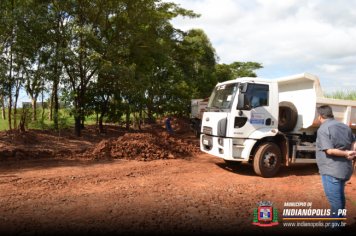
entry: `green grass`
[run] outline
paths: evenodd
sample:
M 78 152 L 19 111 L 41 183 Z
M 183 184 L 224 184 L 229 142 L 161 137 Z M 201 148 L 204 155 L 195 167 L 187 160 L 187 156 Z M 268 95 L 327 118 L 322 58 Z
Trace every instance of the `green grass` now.
M 74 116 L 70 117 L 69 115 L 69 111 L 61 110 L 59 112 L 59 118 L 62 119 L 63 123 L 63 128 L 69 128 L 74 126 Z M 36 115 L 37 121 L 33 121 L 31 120 L 32 116 L 32 112 L 30 115 L 28 128 L 31 129 L 41 129 L 41 125 L 40 121 L 42 116 L 42 109 L 36 109 Z M 45 120 L 44 118 L 45 129 L 54 129 L 54 124 L 53 120 L 51 121 L 48 120 L 48 109 L 45 109 L 44 116 Z M 0 131 L 8 130 L 8 111 L 9 110 L 5 109 L 6 115 L 6 119 L 4 120 L 0 118 Z M 86 125 L 95 124 L 96 122 L 96 117 L 97 116 L 94 115 L 87 117 L 86 116 L 84 124 Z M 21 112 L 22 108 L 17 108 L 17 116 L 16 114 L 17 125 L 19 125 L 21 114 Z M 12 129 L 16 127 L 13 127 L 14 123 L 13 117 L 12 115 Z M 12 111 L 13 113 L 13 108 Z
M 61 109 L 59 111 L 59 118 L 63 120 L 65 124 L 64 124 L 63 128 L 70 128 L 74 127 L 74 116 L 70 117 L 69 112 L 69 110 Z M 30 110 L 31 114 L 30 112 L 29 117 L 30 115 L 28 128 L 31 129 L 41 129 L 41 125 L 40 121 L 42 116 L 42 109 L 37 108 L 39 109 L 36 109 L 36 115 L 37 121 L 31 121 L 32 115 L 32 110 Z M 54 129 L 54 125 L 53 121 L 49 121 L 48 118 L 48 109 L 45 109 L 44 116 L 45 117 L 44 122 L 45 126 L 45 130 L 49 130 L 48 129 L 52 130 Z M 8 119 L 8 111 L 9 110 L 5 109 L 6 115 L 6 120 L 2 120 L 0 116 L 0 132 L 4 131 L 5 129 L 8 130 L 8 122 L 7 117 Z M 88 117 L 85 117 L 85 121 L 84 124 L 87 125 L 95 124 L 96 122 L 96 114 L 94 114 Z M 20 120 L 22 108 L 17 108 L 17 117 L 16 115 L 17 124 L 18 126 Z M 124 115 L 120 118 L 125 122 L 126 120 L 126 115 Z M 133 114 L 130 114 L 130 118 L 131 122 L 132 122 L 134 118 Z M 153 118 L 159 118 L 159 114 L 155 114 L 154 113 Z M 13 121 L 13 115 L 12 118 L 12 127 L 14 130 Z M 168 115 L 167 111 L 162 116 Z M 147 117 L 146 113 L 143 117 L 143 118 L 147 118 Z M 104 116 L 104 123 L 106 123 L 106 119 Z M 125 124 L 122 125 L 125 126 Z M 13 113 L 13 108 L 12 111 Z
M 64 123 L 65 123 L 63 127 L 64 128 L 69 128 L 74 127 L 74 122 L 75 124 L 74 117 L 69 117 L 69 113 L 70 112 L 61 110 L 59 111 L 60 115 L 60 119 L 63 119 Z M 36 109 L 36 115 L 37 121 L 33 121 L 31 120 L 32 116 L 32 112 L 30 116 L 28 128 L 31 129 L 41 129 L 41 125 L 40 121 L 42 116 L 42 109 Z M 54 125 L 53 121 L 49 121 L 48 118 L 48 109 L 45 109 L 45 116 L 44 114 L 45 120 L 44 118 L 45 129 L 48 130 L 48 129 L 52 130 L 54 129 Z M 0 132 L 6 130 L 4 129 L 8 130 L 8 122 L 7 117 L 8 119 L 7 108 L 6 110 L 6 120 L 4 120 L 0 118 Z M 96 122 L 96 116 L 94 113 L 94 115 L 87 117 L 85 117 L 85 121 L 84 124 L 87 125 L 95 124 Z M 19 124 L 21 115 L 21 108 L 18 108 L 17 113 L 16 119 L 17 121 L 17 125 Z M 122 118 L 123 121 L 126 121 L 126 115 L 123 115 Z M 132 113 L 130 116 L 130 120 L 132 121 L 134 117 Z M 12 128 L 14 128 L 13 126 L 14 122 L 13 121 L 13 116 L 12 119 Z M 104 124 L 106 120 L 104 116 Z M 158 116 L 153 116 L 158 119 Z
M 349 196 L 345 196 L 345 199 L 349 201 L 355 205 L 356 207 L 356 199 L 355 201 L 351 200 Z
M 327 98 L 341 99 L 346 100 L 356 100 L 356 90 L 352 90 L 348 89 L 350 90 L 336 90 L 332 92 L 326 93 L 324 93 L 324 96 Z

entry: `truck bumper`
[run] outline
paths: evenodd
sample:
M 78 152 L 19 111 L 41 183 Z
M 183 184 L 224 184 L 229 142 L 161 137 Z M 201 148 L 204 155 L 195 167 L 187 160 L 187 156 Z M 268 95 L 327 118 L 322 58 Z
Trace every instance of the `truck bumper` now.
M 224 138 L 205 135 L 201 133 L 200 142 L 200 147 L 201 151 L 205 152 L 212 155 L 222 158 L 225 160 L 238 161 L 249 161 L 251 151 L 253 147 L 257 140 L 251 139 L 242 139 Z

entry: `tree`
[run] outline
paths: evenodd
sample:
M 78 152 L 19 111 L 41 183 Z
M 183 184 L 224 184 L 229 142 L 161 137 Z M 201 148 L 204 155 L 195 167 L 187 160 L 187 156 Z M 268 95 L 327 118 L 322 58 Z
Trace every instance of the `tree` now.
M 183 40 L 182 45 L 184 53 L 180 55 L 178 60 L 182 61 L 181 66 L 182 70 L 184 74 L 188 79 L 188 85 L 192 84 L 195 89 L 195 93 L 193 94 L 193 98 L 197 98 L 206 97 L 210 96 L 211 92 L 217 83 L 217 78 L 215 74 L 215 66 L 217 62 L 218 58 L 214 49 L 209 39 L 202 29 L 193 29 L 188 31 Z M 181 57 L 186 57 L 186 59 L 182 59 Z
M 9 1 L 0 1 L 0 66 L 1 92 L 1 96 L 2 98 L 6 96 L 8 99 L 8 128 L 12 129 L 11 119 L 12 115 L 12 110 L 13 100 L 12 102 L 13 88 L 15 83 L 14 72 L 17 68 L 15 67 L 17 66 L 14 60 L 16 59 L 16 46 L 18 35 L 20 32 L 18 25 L 24 19 L 23 16 L 24 12 L 28 9 L 26 6 L 28 1 L 14 0 Z
M 229 65 L 217 63 L 218 57 L 207 35 L 200 29 L 192 29 L 186 32 L 174 28 L 170 21 L 173 17 L 180 16 L 194 18 L 200 16 L 175 4 L 153 0 L 11 0 L 0 2 L 0 80 L 0 102 L 5 101 L 9 104 L 8 115 L 10 129 L 12 108 L 15 100 L 14 112 L 16 116 L 16 105 L 20 86 L 26 88 L 33 104 L 33 119 L 36 118 L 36 102 L 39 96 L 50 89 L 50 117 L 54 109 L 53 120 L 56 131 L 58 128 L 59 95 L 66 96 L 74 107 L 75 132 L 78 137 L 86 115 L 93 111 L 100 113 L 99 126 L 102 133 L 104 116 L 113 121 L 122 113 L 126 113 L 127 129 L 132 112 L 139 126 L 145 112 L 151 121 L 155 113 L 170 112 L 184 114 L 191 98 L 207 98 L 217 83 L 243 76 L 257 76 L 253 71 L 263 67 L 257 62 L 235 62 Z
M 113 0 L 109 1 L 99 0 L 97 1 L 77 1 L 68 3 L 66 9 L 65 20 L 62 21 L 61 28 L 62 35 L 65 39 L 62 48 L 64 52 L 63 64 L 70 84 L 75 94 L 74 104 L 76 108 L 75 125 L 76 135 L 80 137 L 80 116 L 84 98 L 89 82 L 94 80 L 100 71 L 110 66 L 113 62 L 121 64 L 128 69 L 131 66 L 124 63 L 129 59 L 129 47 L 134 42 L 141 41 L 141 29 L 148 28 L 156 21 L 162 18 L 168 21 L 172 18 L 178 15 L 189 16 L 195 16 L 192 12 L 178 7 L 175 3 L 160 3 L 156 0 Z M 117 77 L 113 79 L 121 79 Z
M 228 65 L 224 63 L 220 64 L 217 64 L 215 67 L 216 72 L 216 76 L 218 80 L 219 83 L 226 81 L 236 79 L 236 78 L 233 74 L 230 65 Z
M 141 81 L 135 84 L 136 97 L 135 102 L 131 101 L 134 105 L 131 110 L 135 110 L 138 106 L 138 113 L 141 114 L 142 107 L 146 107 L 149 120 L 151 120 L 154 113 L 167 112 L 176 112 L 180 114 L 186 113 L 186 108 L 193 96 L 199 97 L 210 94 L 216 83 L 216 78 L 214 72 L 217 58 L 214 49 L 205 33 L 201 30 L 191 30 L 187 32 L 182 32 L 177 30 L 168 23 L 159 29 L 157 40 L 151 42 L 151 46 L 154 45 L 155 51 L 150 51 L 145 54 L 140 53 L 141 57 L 137 56 L 134 57 L 137 66 L 135 78 L 141 77 L 141 80 L 135 79 L 132 81 Z
M 11 107 L 12 99 L 11 101 L 12 89 L 12 68 L 13 64 L 12 59 L 12 48 L 15 41 L 15 37 L 14 33 L 16 22 L 17 17 L 14 12 L 15 4 L 17 2 L 11 1 L 0 1 L 0 12 L 1 17 L 0 28 L 0 64 L 1 68 L 0 72 L 1 72 L 0 76 L 2 84 L 1 89 L 2 89 L 1 94 L 2 99 L 6 96 L 8 96 L 9 105 L 8 110 L 8 128 L 11 129 Z
M 96 83 L 93 82 L 89 83 L 87 91 L 83 101 L 83 106 L 86 111 L 95 111 L 95 113 L 100 114 L 99 121 L 99 132 L 102 133 L 104 132 L 103 124 L 103 120 L 106 115 L 111 122 L 118 122 L 125 111 L 125 107 L 122 103 L 121 92 L 118 88 L 117 82 L 109 82 L 101 85 L 101 87 L 96 87 L 101 84 L 100 81 Z M 112 71 L 108 71 L 105 73 L 101 72 L 98 76 L 98 80 L 103 80 L 106 76 L 112 75 Z
M 226 64 L 220 64 L 216 65 L 216 75 L 218 79 L 219 82 L 222 82 L 236 79 L 240 77 L 257 77 L 257 74 L 253 71 L 264 67 L 260 64 L 262 63 L 252 62 L 234 62 L 228 65 Z
M 235 78 L 242 77 L 257 77 L 257 75 L 252 71 L 259 69 L 263 68 L 264 67 L 260 64 L 262 63 L 252 62 L 234 62 L 230 64 L 230 66 L 232 73 Z

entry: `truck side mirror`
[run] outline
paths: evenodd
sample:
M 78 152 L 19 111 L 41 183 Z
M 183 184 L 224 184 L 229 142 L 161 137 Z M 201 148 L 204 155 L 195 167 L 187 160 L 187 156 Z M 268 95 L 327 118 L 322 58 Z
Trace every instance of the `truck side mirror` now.
M 241 92 L 242 93 L 246 93 L 248 87 L 248 83 L 241 83 L 241 88 L 240 86 Z
M 238 104 L 237 109 L 240 110 L 241 110 L 246 108 L 246 94 L 238 94 Z

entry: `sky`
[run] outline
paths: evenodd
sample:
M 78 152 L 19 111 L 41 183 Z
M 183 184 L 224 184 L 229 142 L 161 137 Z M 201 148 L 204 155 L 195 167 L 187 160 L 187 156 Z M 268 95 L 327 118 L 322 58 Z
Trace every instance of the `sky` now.
M 179 17 L 172 20 L 173 27 L 183 30 L 195 28 L 203 29 L 211 41 L 220 59 L 219 63 L 229 64 L 235 61 L 245 62 L 250 61 L 262 63 L 264 68 L 256 71 L 258 77 L 272 79 L 307 72 L 317 76 L 324 91 L 329 92 L 337 90 L 356 90 L 356 0 L 218 0 L 163 0 L 177 3 L 181 7 L 202 15 L 200 18 L 192 19 Z

